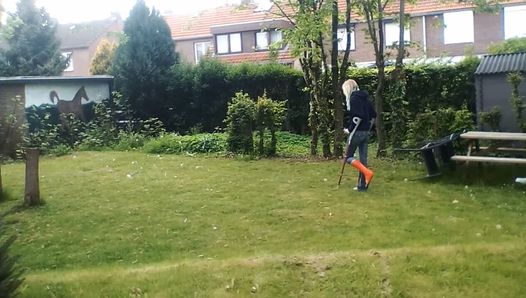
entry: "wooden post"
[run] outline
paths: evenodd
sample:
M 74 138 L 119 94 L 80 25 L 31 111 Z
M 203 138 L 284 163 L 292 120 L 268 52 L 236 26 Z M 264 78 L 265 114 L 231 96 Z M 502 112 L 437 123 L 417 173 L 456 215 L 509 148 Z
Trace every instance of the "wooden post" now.
M 28 205 L 36 205 L 40 203 L 39 182 L 39 148 L 25 148 L 26 156 L 26 162 L 25 185 L 25 203 Z

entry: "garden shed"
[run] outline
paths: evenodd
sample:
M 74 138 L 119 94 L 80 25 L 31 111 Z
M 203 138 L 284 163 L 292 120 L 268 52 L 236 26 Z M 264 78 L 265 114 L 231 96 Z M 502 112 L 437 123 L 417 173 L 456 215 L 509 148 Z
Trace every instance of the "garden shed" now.
M 526 105 L 526 90 L 526 53 L 515 53 L 513 54 L 507 54 L 487 55 L 483 57 L 475 73 L 476 90 L 477 123 L 480 130 L 489 130 L 489 126 L 482 124 L 480 120 L 480 112 L 488 112 L 497 107 L 500 111 L 502 116 L 500 124 L 500 130 L 506 132 L 521 132 L 517 123 L 517 114 L 511 103 L 512 85 L 508 80 L 509 73 L 519 72 L 523 77 L 518 89 L 519 93 Z M 524 119 L 526 117 L 523 112 Z
M 73 77 L 0 77 L 0 154 L 12 154 L 13 151 L 20 142 L 24 132 L 24 125 L 27 121 L 26 116 L 26 109 L 31 107 L 50 106 L 56 109 L 61 113 L 72 113 L 84 120 L 84 112 L 86 104 L 92 104 L 109 98 L 112 90 L 113 76 L 99 75 L 97 76 Z

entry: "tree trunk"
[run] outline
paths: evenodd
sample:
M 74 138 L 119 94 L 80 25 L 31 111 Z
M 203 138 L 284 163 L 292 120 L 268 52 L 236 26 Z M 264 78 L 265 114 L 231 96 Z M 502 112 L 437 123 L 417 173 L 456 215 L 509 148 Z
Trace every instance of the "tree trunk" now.
M 400 147 L 405 137 L 407 114 L 403 102 L 406 92 L 406 80 L 405 80 L 403 60 L 405 56 L 405 40 L 404 36 L 405 20 L 405 0 L 400 0 L 399 13 L 399 30 L 398 51 L 396 59 L 395 68 L 391 73 L 390 77 L 391 87 L 394 91 L 392 94 L 393 96 L 389 102 L 390 108 L 392 112 L 390 117 L 391 127 L 389 135 L 390 141 L 393 148 Z
M 396 67 L 397 71 L 400 71 L 403 66 L 403 59 L 405 56 L 405 40 L 404 36 L 405 32 L 405 0 L 400 0 L 399 15 L 399 40 L 398 51 L 396 61 Z
M 383 103 L 384 99 L 383 95 L 385 87 L 385 71 L 383 65 L 378 68 L 378 85 L 376 91 L 375 100 L 375 104 L 377 115 L 376 124 L 376 128 L 378 143 L 377 157 L 386 156 L 386 141 L 385 126 L 383 116 Z
M 26 154 L 26 162 L 25 185 L 25 203 L 30 206 L 38 205 L 40 203 L 39 180 L 39 148 L 28 148 L 25 150 Z
M 338 58 L 338 38 L 337 34 L 338 26 L 338 0 L 333 0 L 332 5 L 332 40 L 331 63 L 331 79 L 333 100 L 334 118 L 334 141 L 333 148 L 334 156 L 339 157 L 342 155 L 343 127 L 343 123 L 342 96 L 340 91 L 340 88 Z
M 310 152 L 311 156 L 316 156 L 317 154 L 318 136 L 318 110 L 316 102 L 312 93 L 310 95 L 310 104 L 309 121 L 309 125 L 311 132 L 311 141 Z
M 330 148 L 331 143 L 330 128 L 330 112 L 329 108 L 328 101 L 324 94 L 319 94 L 320 112 L 319 127 L 320 135 L 322 143 L 322 151 L 323 157 L 328 158 L 332 156 Z

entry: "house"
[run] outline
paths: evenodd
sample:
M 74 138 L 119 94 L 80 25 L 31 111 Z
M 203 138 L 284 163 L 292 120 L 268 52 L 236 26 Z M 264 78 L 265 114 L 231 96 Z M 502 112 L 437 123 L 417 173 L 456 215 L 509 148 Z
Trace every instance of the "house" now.
M 291 55 L 288 45 L 279 43 L 283 40 L 283 33 L 280 29 L 291 27 L 291 23 L 284 18 L 270 13 L 268 9 L 259 9 L 257 5 L 249 4 L 241 6 L 228 5 L 214 9 L 205 10 L 196 15 L 187 16 L 173 15 L 163 16 L 171 29 L 172 37 L 176 45 L 176 50 L 181 56 L 184 61 L 196 64 L 206 55 L 212 55 L 223 61 L 231 63 L 252 62 L 269 62 L 272 58 L 271 52 L 279 62 L 286 64 L 292 64 L 295 60 Z M 274 51 L 269 50 L 273 44 L 278 46 Z
M 123 22 L 119 15 L 115 15 L 107 19 L 77 24 L 58 24 L 57 36 L 61 43 L 61 51 L 64 56 L 69 57 L 69 64 L 62 74 L 65 76 L 86 76 L 90 75 L 90 67 L 98 46 L 103 39 L 107 39 L 111 42 L 117 43 L 120 35 L 123 29 Z
M 512 87 L 507 77 L 509 73 L 517 72 L 521 74 L 523 78 L 518 87 L 519 95 L 524 99 L 526 95 L 526 53 L 516 53 L 512 54 L 487 55 L 483 57 L 475 73 L 476 98 L 477 112 L 489 112 L 496 107 L 500 112 L 502 116 L 500 124 L 500 130 L 507 132 L 522 132 L 517 123 L 517 114 L 512 105 L 511 101 Z M 481 123 L 480 114 L 477 114 L 479 129 L 488 129 Z
M 495 13 L 489 13 L 477 12 L 472 3 L 465 1 L 420 0 L 413 4 L 406 3 L 405 13 L 410 15 L 410 27 L 405 30 L 405 40 L 409 47 L 408 51 L 410 59 L 429 59 L 450 58 L 454 61 L 460 59 L 468 52 L 478 55 L 487 54 L 487 48 L 492 43 L 500 42 L 512 37 L 526 37 L 526 26 L 522 25 L 526 15 L 526 1 L 518 1 L 514 0 L 501 3 L 501 8 Z M 351 36 L 351 42 L 353 46 L 351 56 L 356 62 L 367 63 L 374 63 L 375 58 L 365 30 L 367 26 L 358 15 L 352 15 L 353 29 Z M 398 14 L 398 3 L 386 7 L 386 19 L 384 23 L 385 43 L 387 47 L 398 41 L 399 27 L 398 23 L 394 21 Z M 344 37 L 345 29 L 341 28 L 338 36 Z M 388 58 L 394 59 L 395 53 L 389 53 L 389 49 L 386 54 L 391 54 Z M 340 8 L 344 8 L 345 4 L 340 1 Z
M 475 11 L 473 4 L 465 1 L 418 0 L 415 4 L 406 3 L 406 14 L 410 14 L 410 26 L 405 31 L 409 59 L 437 59 L 447 57 L 457 61 L 468 51 L 478 55 L 486 54 L 489 45 L 515 36 L 522 37 L 526 36 L 526 26 L 521 25 L 526 17 L 526 1 L 511 0 L 503 3 L 497 13 L 484 13 Z M 281 40 L 283 36 L 279 29 L 292 27 L 288 20 L 278 15 L 275 6 L 265 10 L 258 10 L 257 5 L 249 5 L 239 6 L 227 6 L 204 11 L 197 15 L 189 16 L 168 15 L 164 17 L 172 31 L 172 36 L 176 44 L 176 49 L 187 62 L 197 63 L 204 55 L 209 54 L 227 62 L 236 63 L 248 61 L 265 62 L 270 60 L 269 44 Z M 350 17 L 352 21 L 351 44 L 351 58 L 359 65 L 373 64 L 375 60 L 374 53 L 366 32 L 367 26 L 361 16 L 354 14 Z M 395 52 L 389 50 L 389 46 L 398 41 L 399 24 L 395 21 L 398 13 L 398 3 L 396 2 L 386 7 L 384 27 L 388 58 L 394 59 Z M 282 45 L 277 54 L 278 61 L 291 65 L 295 60 L 291 55 L 289 45 Z M 342 24 L 338 32 L 340 50 L 344 49 L 346 42 L 345 28 Z M 340 11 L 344 11 L 345 1 L 339 0 Z

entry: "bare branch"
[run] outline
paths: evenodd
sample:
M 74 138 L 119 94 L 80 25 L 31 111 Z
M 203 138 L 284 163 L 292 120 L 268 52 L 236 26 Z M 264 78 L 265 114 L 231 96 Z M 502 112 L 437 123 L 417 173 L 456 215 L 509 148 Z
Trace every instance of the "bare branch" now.
M 282 14 L 274 13 L 271 14 L 276 15 L 284 17 L 293 25 L 295 26 L 296 24 L 294 20 L 293 21 L 293 17 L 288 15 L 281 6 L 281 5 L 275 2 L 274 3 L 274 4 L 278 9 L 281 13 Z M 289 1 L 289 6 L 290 4 L 290 0 Z

